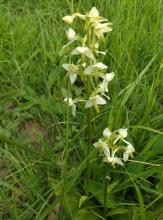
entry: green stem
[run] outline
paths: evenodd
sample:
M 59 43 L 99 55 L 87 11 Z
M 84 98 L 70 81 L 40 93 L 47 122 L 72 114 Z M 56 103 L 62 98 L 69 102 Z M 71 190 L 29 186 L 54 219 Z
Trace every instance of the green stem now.
M 67 109 L 66 124 L 66 143 L 64 151 L 64 171 L 63 173 L 66 178 L 67 175 L 67 169 L 68 157 L 69 141 L 69 129 L 70 113 L 70 108 L 68 104 L 68 100 L 67 103 Z M 68 83 L 68 87 L 67 96 L 69 99 L 70 84 L 71 83 Z
M 108 206 L 107 205 L 107 188 L 108 182 L 107 178 L 105 178 L 104 189 L 104 199 L 103 197 L 104 201 L 104 207 Z
M 66 123 L 66 142 L 63 154 L 63 166 L 61 170 L 62 181 L 64 184 L 64 179 L 67 175 L 67 169 L 68 157 L 69 141 L 69 129 L 70 113 L 70 108 L 68 104 L 68 99 L 67 102 L 67 106 Z M 62 220 L 63 208 L 63 201 L 64 199 L 65 189 L 63 185 L 63 189 L 61 197 L 60 206 L 58 217 L 58 220 Z M 68 82 L 67 98 L 69 98 L 70 88 L 70 83 Z
M 88 136 L 88 142 L 86 155 L 87 157 L 87 177 L 89 181 L 91 175 L 90 168 L 90 160 L 89 158 L 90 150 L 92 142 L 92 123 L 91 121 L 92 117 L 92 112 L 90 107 L 87 112 L 87 120 L 88 130 L 87 128 Z M 91 82 L 89 78 L 88 83 L 87 91 L 90 96 L 91 90 Z

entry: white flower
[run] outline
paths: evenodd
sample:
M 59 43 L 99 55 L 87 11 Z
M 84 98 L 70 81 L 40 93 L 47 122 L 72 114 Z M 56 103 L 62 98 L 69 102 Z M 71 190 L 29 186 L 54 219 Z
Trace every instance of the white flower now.
M 76 36 L 76 35 L 75 31 L 71 28 L 69 28 L 66 32 L 67 38 L 70 42 L 71 41 L 75 40 Z
M 105 156 L 103 160 L 105 162 L 111 163 L 111 164 L 114 168 L 115 164 L 118 164 L 123 166 L 124 165 L 120 158 L 116 157 L 115 158 L 115 154 L 117 150 L 116 148 L 112 153 L 112 155 L 110 155 L 110 151 L 107 151 L 105 154 L 104 152 Z
M 93 7 L 89 12 L 87 15 L 87 17 L 89 17 L 94 18 L 92 17 L 96 18 L 99 17 L 99 13 L 96 7 Z
M 93 60 L 94 59 L 94 55 L 92 51 L 87 47 L 78 47 L 74 49 L 71 53 L 73 55 L 78 55 L 79 54 L 84 55 Z
M 111 24 L 110 22 L 108 23 L 102 23 L 98 22 L 96 23 L 94 29 L 95 27 L 95 33 L 98 38 L 102 37 L 104 33 L 111 32 L 112 30 L 111 26 L 110 28 Z
M 100 148 L 98 149 L 102 150 L 103 154 L 107 157 L 107 156 L 110 157 L 110 151 L 109 147 L 105 142 L 100 139 L 99 140 L 99 141 L 93 144 L 95 148 Z
M 113 79 L 115 75 L 114 73 L 109 73 L 105 74 L 105 76 L 103 77 L 103 81 L 99 84 L 98 92 L 105 93 L 103 92 L 108 92 L 108 84 L 112 79 L 113 81 Z
M 132 157 L 134 156 L 132 155 L 135 151 L 135 150 L 131 143 L 130 143 L 126 141 L 128 144 L 124 153 L 123 154 L 123 159 L 125 163 L 128 159 L 130 155 Z
M 114 142 L 115 145 L 119 139 L 125 142 L 124 138 L 126 138 L 128 134 L 127 129 L 128 128 L 120 128 L 118 131 L 119 134 Z
M 99 62 L 93 65 L 88 66 L 84 71 L 84 72 L 85 75 L 89 75 L 93 72 L 97 70 L 101 71 L 107 69 L 108 67 L 104 64 L 101 62 Z
M 127 129 L 128 128 L 121 128 L 118 130 L 120 138 L 126 138 L 128 134 Z
M 123 166 L 124 165 L 122 161 L 120 161 L 122 160 L 117 157 L 106 157 L 102 160 L 105 162 L 111 163 L 111 164 L 114 168 L 115 164 L 122 165 Z
M 100 139 L 98 139 L 100 140 L 92 145 L 96 148 L 97 148 L 101 149 L 107 147 L 108 147 L 107 144 Z
M 103 132 L 103 136 L 107 138 L 110 138 L 112 134 L 111 130 L 109 128 L 105 128 Z
M 86 102 L 85 108 L 89 108 L 93 106 L 94 106 L 96 109 L 98 105 L 105 105 L 106 104 L 106 100 L 100 96 L 98 95 L 94 95 L 96 96 L 90 96 L 88 100 Z
M 68 15 L 62 18 L 62 19 L 65 23 L 70 24 L 74 23 L 73 22 L 74 16 Z
M 71 108 L 72 106 L 72 115 L 75 116 L 76 114 L 76 105 L 74 104 L 78 101 L 71 99 L 73 98 L 69 97 L 67 99 L 67 97 L 64 99 L 65 103 L 66 101 Z
M 73 64 L 64 64 L 62 65 L 63 67 L 67 72 L 70 78 L 71 84 L 72 84 L 76 81 L 77 75 L 78 67 Z

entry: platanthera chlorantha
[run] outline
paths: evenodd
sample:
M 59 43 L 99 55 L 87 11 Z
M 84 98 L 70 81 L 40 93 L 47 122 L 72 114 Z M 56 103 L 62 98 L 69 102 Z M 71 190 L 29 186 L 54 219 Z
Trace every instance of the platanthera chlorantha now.
M 98 113 L 103 105 L 106 105 L 110 98 L 108 95 L 108 87 L 109 83 L 113 80 L 115 75 L 113 71 L 108 73 L 108 66 L 103 63 L 99 60 L 100 55 L 102 56 L 106 55 L 106 51 L 100 51 L 100 45 L 105 39 L 105 34 L 112 31 L 112 23 L 105 18 L 100 16 L 98 11 L 94 6 L 89 12 L 84 15 L 79 13 L 75 13 L 71 15 L 68 15 L 63 18 L 63 21 L 68 25 L 68 29 L 66 30 L 66 34 L 68 42 L 62 49 L 69 49 L 69 55 L 71 62 L 63 64 L 63 68 L 66 70 L 70 83 L 73 87 L 77 86 L 77 81 L 80 80 L 84 88 L 84 94 L 82 94 L 82 98 L 78 97 L 66 97 L 64 100 L 72 110 L 73 117 L 75 117 L 77 108 L 78 105 L 82 105 L 86 110 L 92 108 Z M 103 161 L 110 163 L 114 168 L 115 164 L 122 165 L 130 158 L 128 157 L 132 157 L 135 150 L 131 143 L 126 140 L 127 134 L 127 129 L 123 128 L 117 130 L 112 133 L 107 127 L 103 132 L 103 136 L 98 142 L 94 143 L 94 147 L 98 148 L 102 153 L 104 157 Z M 76 22 L 79 22 L 80 26 L 83 27 L 83 32 L 78 33 L 73 29 L 73 25 L 75 26 Z

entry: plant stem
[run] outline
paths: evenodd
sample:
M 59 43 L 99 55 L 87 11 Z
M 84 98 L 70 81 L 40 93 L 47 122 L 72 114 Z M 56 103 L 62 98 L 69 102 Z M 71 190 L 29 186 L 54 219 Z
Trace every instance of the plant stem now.
M 91 175 L 90 168 L 90 162 L 89 157 L 90 149 L 92 142 L 92 123 L 91 121 L 92 117 L 92 113 L 91 115 L 92 112 L 90 107 L 87 112 L 87 117 L 88 133 L 88 142 L 86 155 L 87 157 L 87 177 L 89 181 Z M 91 86 L 91 82 L 89 78 L 88 83 L 87 91 L 90 96 Z
M 70 108 L 67 102 L 67 108 L 66 123 L 66 143 L 64 151 L 64 171 L 63 173 L 66 178 L 67 175 L 67 167 L 68 157 L 69 141 L 69 129 L 70 113 Z M 69 97 L 70 85 L 69 81 L 68 83 L 68 86 L 67 97 Z
M 107 178 L 105 178 L 104 189 L 104 209 L 106 207 L 107 203 L 107 188 L 108 182 Z

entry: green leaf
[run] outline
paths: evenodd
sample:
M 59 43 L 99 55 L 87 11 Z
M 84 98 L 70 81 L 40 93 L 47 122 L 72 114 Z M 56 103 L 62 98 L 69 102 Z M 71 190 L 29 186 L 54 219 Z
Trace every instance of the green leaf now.
M 117 209 L 110 211 L 107 216 L 111 216 L 116 215 L 129 213 L 131 211 L 128 209 Z
M 80 200 L 79 201 L 79 209 L 82 205 L 88 198 L 87 196 L 81 196 Z
M 139 188 L 136 183 L 133 183 L 136 190 L 139 202 L 140 208 L 141 220 L 145 220 L 145 215 L 144 202 L 143 197 Z
M 77 214 L 75 218 L 75 220 L 97 220 L 101 219 L 99 218 L 91 212 L 83 209 L 84 210 L 80 210 Z

